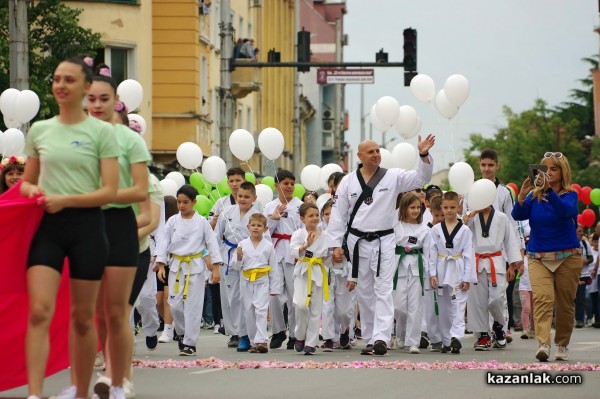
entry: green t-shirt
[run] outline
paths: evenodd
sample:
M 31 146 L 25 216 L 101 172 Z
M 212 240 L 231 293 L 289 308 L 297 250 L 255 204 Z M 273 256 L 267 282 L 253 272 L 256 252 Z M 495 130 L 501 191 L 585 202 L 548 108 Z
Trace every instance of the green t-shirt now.
M 160 206 L 162 204 L 164 196 L 161 186 L 158 179 L 153 175 L 149 173 L 149 194 L 151 202 Z M 144 251 L 148 248 L 150 244 L 149 238 L 150 237 L 146 236 L 139 240 L 139 251 L 140 253 Z M 134 209 L 137 209 L 137 204 L 135 204 Z M 139 212 L 139 210 L 136 210 L 136 216 Z
M 120 150 L 120 154 L 118 158 L 119 166 L 119 189 L 131 187 L 133 183 L 131 175 L 131 170 L 130 165 L 137 163 L 145 163 L 150 162 L 151 158 L 145 142 L 140 135 L 124 125 L 117 123 L 114 127 L 116 139 Z M 120 203 L 112 203 L 105 206 L 105 208 L 126 208 L 132 204 Z
M 26 138 L 26 154 L 30 157 L 40 159 L 40 172 L 38 183 L 48 195 L 73 195 L 90 193 L 99 189 L 101 177 L 100 158 L 115 158 L 119 156 L 119 148 L 116 141 L 114 129 L 112 125 L 93 117 L 88 117 L 83 121 L 77 124 L 71 125 L 63 124 L 55 117 L 47 120 L 35 122 L 31 127 Z

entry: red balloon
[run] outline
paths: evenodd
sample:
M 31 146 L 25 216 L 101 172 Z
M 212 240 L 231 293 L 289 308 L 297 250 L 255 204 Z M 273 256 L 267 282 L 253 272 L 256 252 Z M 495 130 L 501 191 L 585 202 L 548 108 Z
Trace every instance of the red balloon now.
M 515 196 L 517 196 L 519 191 L 519 187 L 514 183 L 508 183 L 507 185 L 508 187 L 512 187 L 515 194 Z
M 577 193 L 579 198 L 580 196 L 581 198 L 581 186 L 579 184 L 575 183 L 571 184 L 571 186 Z
M 593 210 L 589 209 L 584 209 L 581 215 L 583 217 L 581 218 L 584 226 L 589 228 L 593 225 L 596 218 L 596 216 Z
M 591 203 L 591 199 L 590 196 L 592 189 L 588 186 L 584 186 L 586 187 L 581 188 L 579 198 L 585 205 L 589 205 Z
M 581 214 L 577 215 L 577 224 L 580 225 L 584 226 L 583 217 L 583 216 L 584 215 Z

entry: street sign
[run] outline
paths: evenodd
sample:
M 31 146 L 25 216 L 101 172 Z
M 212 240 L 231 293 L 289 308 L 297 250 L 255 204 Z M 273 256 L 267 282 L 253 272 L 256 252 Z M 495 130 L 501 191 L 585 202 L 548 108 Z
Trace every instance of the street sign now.
M 331 69 L 319 68 L 317 71 L 317 84 L 374 84 L 374 69 Z

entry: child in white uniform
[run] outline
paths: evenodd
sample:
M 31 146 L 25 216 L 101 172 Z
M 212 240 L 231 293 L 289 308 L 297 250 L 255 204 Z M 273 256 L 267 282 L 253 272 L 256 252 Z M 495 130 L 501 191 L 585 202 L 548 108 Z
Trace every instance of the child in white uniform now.
M 177 191 L 177 200 L 180 213 L 170 218 L 165 225 L 164 239 L 158 243 L 156 263 L 160 272 L 164 277 L 164 266 L 168 261 L 170 270 L 169 277 L 170 296 L 168 301 L 174 318 L 175 327 L 178 332 L 182 331 L 184 336 L 179 342 L 180 356 L 196 356 L 196 343 L 199 335 L 204 297 L 206 274 L 207 267 L 212 273 L 212 282 L 219 282 L 220 278 L 218 266 L 222 262 L 215 234 L 207 220 L 196 213 L 194 207 L 198 193 L 194 187 L 186 184 Z

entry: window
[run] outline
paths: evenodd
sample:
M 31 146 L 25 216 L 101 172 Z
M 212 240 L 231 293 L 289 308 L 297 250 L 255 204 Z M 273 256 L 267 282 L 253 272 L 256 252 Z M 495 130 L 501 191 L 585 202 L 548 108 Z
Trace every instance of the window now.
M 233 36 L 239 37 L 243 37 L 244 19 L 244 18 L 240 16 L 238 28 L 236 34 Z
M 131 48 L 115 47 L 105 47 L 107 48 L 97 50 L 97 54 L 94 60 L 94 64 L 97 65 L 103 63 L 107 64 L 111 70 L 111 75 L 114 80 L 118 84 L 127 79 L 136 79 L 134 60 L 135 49 Z
M 207 116 L 209 107 L 208 108 L 209 103 L 208 92 L 208 67 L 207 58 L 203 55 L 201 58 L 201 72 L 200 70 L 201 76 L 200 84 L 201 102 L 201 114 Z
M 249 107 L 247 109 L 246 129 L 246 130 L 250 132 L 254 131 L 253 130 L 252 117 L 252 109 L 253 108 Z
M 251 38 L 253 37 L 252 26 L 252 24 L 250 23 L 248 23 L 247 30 L 247 36 L 245 37 Z

